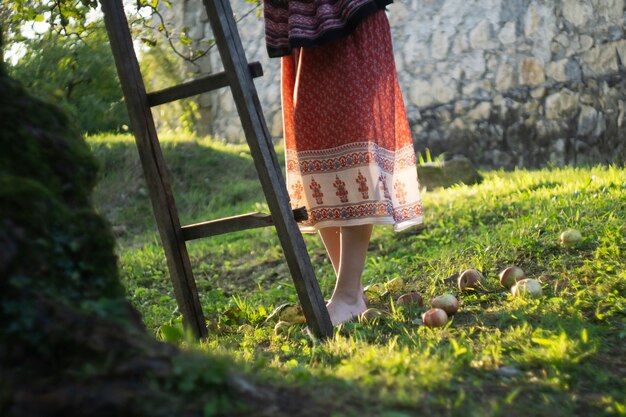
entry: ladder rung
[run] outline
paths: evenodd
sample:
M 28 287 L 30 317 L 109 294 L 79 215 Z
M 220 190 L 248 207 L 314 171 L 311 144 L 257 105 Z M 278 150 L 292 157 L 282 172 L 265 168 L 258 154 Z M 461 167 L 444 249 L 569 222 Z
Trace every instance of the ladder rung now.
M 148 104 L 152 107 L 200 94 L 227 86 L 228 86 L 228 78 L 226 72 L 222 72 L 213 74 L 185 83 L 147 94 L 148 98 Z M 262 65 L 258 62 L 253 62 L 248 65 L 252 77 L 256 78 L 263 75 Z
M 256 212 L 241 215 L 184 226 L 182 228 L 183 238 L 186 241 L 238 231 L 256 228 L 271 226 L 273 222 L 270 214 Z M 308 217 L 305 207 L 293 209 L 293 214 L 296 221 L 306 220 Z

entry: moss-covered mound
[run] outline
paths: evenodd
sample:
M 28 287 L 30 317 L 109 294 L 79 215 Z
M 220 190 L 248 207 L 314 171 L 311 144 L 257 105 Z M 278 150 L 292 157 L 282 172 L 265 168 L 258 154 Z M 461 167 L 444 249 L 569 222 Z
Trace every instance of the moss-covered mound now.
M 97 164 L 79 133 L 72 127 L 67 117 L 54 106 L 31 97 L 7 75 L 0 65 L 0 416 L 154 416 L 264 414 L 270 408 L 275 415 L 284 415 L 274 404 L 272 391 L 255 387 L 232 372 L 227 361 L 201 355 L 182 353 L 176 348 L 156 341 L 146 333 L 138 314 L 124 298 L 124 289 L 119 280 L 112 235 L 106 222 L 96 214 L 90 203 L 90 196 L 97 177 Z

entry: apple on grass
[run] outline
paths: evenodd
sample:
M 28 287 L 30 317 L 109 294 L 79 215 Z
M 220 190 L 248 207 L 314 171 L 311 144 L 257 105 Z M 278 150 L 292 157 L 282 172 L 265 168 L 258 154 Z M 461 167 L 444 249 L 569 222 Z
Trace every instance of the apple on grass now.
M 484 277 L 478 270 L 474 269 L 467 269 L 461 273 L 458 279 L 458 288 L 462 291 L 474 290 L 482 285 Z
M 379 298 L 383 296 L 386 292 L 387 291 L 385 288 L 384 284 L 380 283 L 374 283 L 369 285 L 364 288 L 364 295 L 369 298 Z
M 363 312 L 359 317 L 359 321 L 360 321 L 364 323 L 369 323 L 382 318 L 386 315 L 385 314 L 384 312 L 378 309 L 374 308 L 369 308 Z
M 301 306 L 296 304 L 289 304 L 280 311 L 278 315 L 280 321 L 284 321 L 293 324 L 305 324 L 306 320 Z
M 411 292 L 402 295 L 397 299 L 396 304 L 399 305 L 403 305 L 408 306 L 412 305 L 417 306 L 422 306 L 423 304 L 423 299 L 421 295 L 417 292 Z
M 445 326 L 448 321 L 448 316 L 446 312 L 442 309 L 438 308 L 432 308 L 422 314 L 422 322 L 424 326 L 429 327 L 441 327 Z
M 274 327 L 274 331 L 275 335 L 280 335 L 288 332 L 288 331 L 291 326 L 291 324 L 285 321 L 278 321 Z
M 511 289 L 512 294 L 517 297 L 540 298 L 543 294 L 542 288 L 540 282 L 534 279 L 527 279 L 529 278 L 518 281 Z
M 512 266 L 505 269 L 501 272 L 499 276 L 500 282 L 505 288 L 509 289 L 513 286 L 519 281 L 526 278 L 525 272 L 521 268 L 514 266 Z
M 457 299 L 454 295 L 450 294 L 444 294 L 431 299 L 431 306 L 434 308 L 438 308 L 443 310 L 449 315 L 453 315 L 458 311 L 459 303 Z
M 568 249 L 573 248 L 579 244 L 582 239 L 582 235 L 578 230 L 574 229 L 569 229 L 565 231 L 560 235 L 560 241 L 561 245 Z
M 404 282 L 402 278 L 398 277 L 396 277 L 385 283 L 385 287 L 387 291 L 392 292 L 399 292 L 403 289 L 404 285 Z

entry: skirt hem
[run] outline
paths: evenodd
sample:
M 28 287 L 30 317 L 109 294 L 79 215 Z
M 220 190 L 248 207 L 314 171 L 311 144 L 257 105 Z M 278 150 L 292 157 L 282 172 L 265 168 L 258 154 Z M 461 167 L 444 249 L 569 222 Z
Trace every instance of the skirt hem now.
M 413 226 L 417 226 L 423 223 L 423 216 L 419 216 L 411 219 L 398 222 L 391 218 L 373 219 L 372 218 L 331 220 L 318 222 L 314 225 L 299 225 L 300 231 L 307 234 L 317 233 L 319 229 L 331 227 L 337 227 L 356 226 L 369 224 L 376 225 L 393 225 L 394 231 L 399 232 Z

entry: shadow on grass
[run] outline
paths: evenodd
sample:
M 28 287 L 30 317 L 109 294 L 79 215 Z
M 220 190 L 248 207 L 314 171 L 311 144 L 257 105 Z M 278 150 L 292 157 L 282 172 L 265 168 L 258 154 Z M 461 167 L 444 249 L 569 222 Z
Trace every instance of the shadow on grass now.
M 168 171 L 181 223 L 188 224 L 238 214 L 242 214 L 242 210 L 249 211 L 254 210 L 255 206 L 264 205 L 264 197 L 252 159 L 246 146 L 215 146 L 197 141 L 164 141 L 161 146 Z M 119 239 L 123 240 L 129 235 L 135 235 L 157 230 L 147 188 L 135 143 L 131 140 L 106 142 L 100 141 L 90 141 L 91 148 L 101 165 L 100 180 L 93 196 L 94 205 L 113 225 Z

